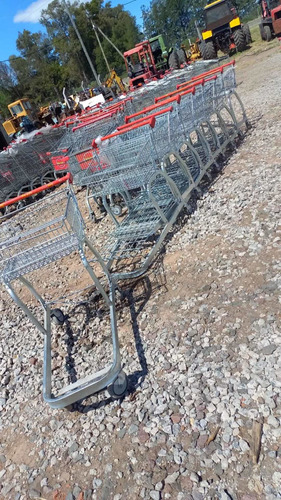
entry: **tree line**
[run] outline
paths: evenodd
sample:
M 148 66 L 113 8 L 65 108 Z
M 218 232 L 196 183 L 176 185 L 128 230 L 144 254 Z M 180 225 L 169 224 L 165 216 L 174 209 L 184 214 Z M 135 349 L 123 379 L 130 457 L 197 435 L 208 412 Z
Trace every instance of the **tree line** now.
M 42 12 L 40 22 L 45 29 L 45 33 L 39 32 L 35 33 L 25 30 L 19 34 L 16 43 L 20 56 L 11 55 L 8 64 L 0 62 L 0 110 L 4 117 L 8 115 L 7 104 L 21 97 L 28 97 L 37 104 L 45 105 L 54 100 L 61 100 L 63 87 L 69 93 L 79 89 L 84 81 L 84 86 L 97 85 L 93 80 L 93 75 L 68 15 L 59 0 L 54 0 Z M 203 8 L 206 4 L 206 0 L 152 0 L 149 8 L 142 8 L 144 30 L 142 34 L 135 18 L 120 5 L 112 8 L 110 1 L 104 4 L 102 0 L 92 0 L 82 3 L 77 1 L 68 6 L 82 37 L 88 52 L 102 81 L 106 77 L 107 69 L 91 23 L 95 22 L 122 52 L 131 48 L 140 40 L 159 34 L 163 34 L 169 47 L 179 44 L 187 39 L 196 35 L 195 20 L 203 27 Z M 121 56 L 117 53 L 107 40 L 100 36 L 100 41 L 108 59 L 109 65 L 122 75 L 124 71 L 124 63 Z M 242 18 L 248 16 L 255 4 L 248 0 L 235 0 Z
M 64 86 L 69 94 L 82 89 L 81 83 L 86 87 L 99 84 L 94 79 L 92 72 L 68 15 L 59 0 L 53 0 L 41 14 L 40 22 L 45 29 L 45 33 L 40 32 L 32 33 L 26 29 L 19 33 L 16 43 L 20 56 L 13 55 L 9 56 L 9 63 L 0 63 L 0 107 L 3 117 L 7 116 L 6 107 L 8 103 L 21 97 L 28 97 L 34 102 L 43 106 L 54 100 L 61 100 Z M 103 82 L 107 75 L 107 69 L 99 45 L 92 27 L 92 21 L 97 24 L 108 37 L 122 52 L 132 47 L 142 38 L 135 19 L 121 4 L 112 8 L 110 2 L 103 4 L 102 0 L 92 0 L 84 3 L 75 2 L 68 6 L 97 72 Z M 122 57 L 118 54 L 105 38 L 100 35 L 100 40 L 109 62 L 110 67 L 115 68 L 117 72 L 124 72 L 124 65 Z

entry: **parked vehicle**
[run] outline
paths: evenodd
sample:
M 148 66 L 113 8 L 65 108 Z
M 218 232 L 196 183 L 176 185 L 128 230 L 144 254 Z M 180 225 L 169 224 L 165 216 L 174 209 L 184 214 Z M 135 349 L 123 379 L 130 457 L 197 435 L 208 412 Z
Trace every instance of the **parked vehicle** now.
M 262 40 L 269 42 L 275 37 L 281 37 L 281 5 L 279 0 L 274 0 L 268 1 L 264 0 L 260 0 L 261 14 L 261 22 L 259 25 L 260 32 Z
M 202 40 L 200 44 L 200 49 L 203 59 L 208 60 L 217 58 L 217 54 L 219 50 L 227 54 L 232 50 L 235 49 L 240 52 L 246 49 L 247 45 L 252 42 L 249 26 L 246 24 L 242 24 L 234 4 L 231 0 L 217 0 L 209 2 L 204 9 L 205 19 L 205 28 L 202 32 Z

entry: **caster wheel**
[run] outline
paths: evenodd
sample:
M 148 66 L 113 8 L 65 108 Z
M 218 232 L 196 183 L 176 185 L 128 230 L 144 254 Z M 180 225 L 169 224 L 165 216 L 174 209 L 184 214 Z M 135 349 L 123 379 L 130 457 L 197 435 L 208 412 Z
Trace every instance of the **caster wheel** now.
M 127 375 L 122 370 L 118 375 L 118 376 L 115 380 L 111 385 L 107 387 L 107 390 L 110 396 L 114 399 L 118 399 L 122 397 L 126 392 L 128 387 L 128 382 Z
M 25 200 L 21 200 L 17 205 L 17 210 L 25 207 L 26 206 L 26 202 Z
M 115 204 L 110 207 L 112 211 L 112 213 L 116 216 L 121 216 L 122 214 L 122 209 L 121 205 L 119 205 Z
M 93 223 L 97 223 L 97 219 L 93 211 L 90 215 L 90 218 Z
M 126 292 L 121 289 L 122 288 L 117 287 L 116 290 L 116 291 L 119 295 L 121 301 L 125 300 L 126 296 Z
M 65 318 L 65 317 L 63 313 L 60 309 L 55 309 L 51 311 L 51 320 L 54 324 L 58 326 L 62 326 L 64 324 Z
M 65 407 L 64 408 L 65 411 L 70 412 L 74 412 L 75 410 L 74 404 L 71 404 Z

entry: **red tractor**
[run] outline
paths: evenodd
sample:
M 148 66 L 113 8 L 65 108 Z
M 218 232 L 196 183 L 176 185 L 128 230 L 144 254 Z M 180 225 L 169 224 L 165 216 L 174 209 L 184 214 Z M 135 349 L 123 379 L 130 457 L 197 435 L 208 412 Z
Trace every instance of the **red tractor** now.
M 268 0 L 260 0 L 261 9 L 262 15 L 261 23 L 259 24 L 260 32 L 262 40 L 270 41 L 275 37 L 281 38 L 281 5 L 279 0 L 271 0 L 270 5 Z
M 125 62 L 128 75 L 130 79 L 130 88 L 133 89 L 140 85 L 144 84 L 153 79 L 157 79 L 161 76 L 161 71 L 158 71 L 156 65 L 153 55 L 150 43 L 147 39 L 146 41 L 137 44 L 134 48 L 129 50 L 124 53 Z

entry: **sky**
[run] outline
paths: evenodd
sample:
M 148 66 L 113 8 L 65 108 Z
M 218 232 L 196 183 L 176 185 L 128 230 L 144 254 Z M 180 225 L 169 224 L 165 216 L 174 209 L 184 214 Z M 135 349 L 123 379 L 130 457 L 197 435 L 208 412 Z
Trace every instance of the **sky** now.
M 38 21 L 40 17 L 41 10 L 47 7 L 51 0 L 36 0 L 32 2 L 32 0 L 1 0 L 1 14 L 0 61 L 4 61 L 8 60 L 10 55 L 18 55 L 16 48 L 16 42 L 19 32 L 21 32 L 25 29 L 34 32 L 43 31 L 43 28 Z M 123 4 L 125 9 L 135 16 L 138 24 L 142 28 L 141 6 L 149 7 L 150 0 L 111 0 L 112 8 L 118 4 Z

